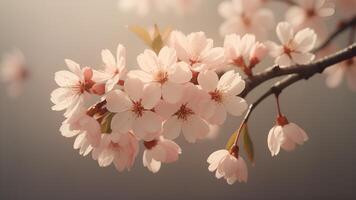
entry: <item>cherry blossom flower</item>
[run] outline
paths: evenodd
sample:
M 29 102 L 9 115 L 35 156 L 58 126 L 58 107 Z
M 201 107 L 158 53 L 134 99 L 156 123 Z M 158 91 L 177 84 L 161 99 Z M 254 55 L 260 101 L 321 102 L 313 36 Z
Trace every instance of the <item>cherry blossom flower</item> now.
M 99 123 L 92 117 L 86 114 L 86 108 L 80 107 L 62 123 L 60 130 L 61 134 L 65 137 L 72 137 L 76 136 L 74 144 L 74 149 L 79 149 L 79 153 L 84 156 L 90 153 L 93 148 L 97 146 L 100 142 L 100 136 L 101 132 Z
M 289 123 L 286 117 L 280 115 L 277 119 L 277 123 L 269 132 L 267 141 L 269 150 L 270 150 L 272 156 L 276 156 L 280 152 L 280 148 L 281 148 L 287 151 L 291 151 L 295 149 L 296 145 L 296 144 L 301 145 L 306 141 L 308 140 L 308 136 L 302 128 L 301 128 L 297 125 L 293 123 Z
M 150 140 L 156 136 L 160 132 L 161 128 L 161 120 L 158 114 L 152 111 L 151 111 L 155 106 L 158 102 L 161 96 L 156 84 L 147 84 L 146 86 L 138 79 L 133 78 L 129 78 L 125 80 L 124 88 L 124 92 L 120 90 L 114 90 L 107 94 L 106 98 L 108 110 L 115 113 L 115 116 L 112 118 L 111 127 L 114 132 L 124 133 L 129 132 L 131 129 L 135 135 L 139 138 L 145 140 Z
M 159 85 L 156 87 L 154 87 L 160 91 L 153 92 L 162 94 L 163 99 L 170 103 L 176 103 L 182 98 L 184 85 L 183 84 L 190 81 L 192 77 L 192 74 L 187 64 L 183 62 L 177 63 L 177 59 L 176 52 L 173 48 L 165 47 L 159 52 L 158 56 L 151 50 L 147 50 L 142 54 L 139 55 L 137 59 L 139 65 L 142 70 L 132 70 L 127 76 L 138 78 L 144 81 L 149 83 Z
M 190 34 L 186 36 L 181 32 L 177 31 L 173 31 L 170 37 L 169 46 L 170 46 L 176 49 L 178 59 L 185 62 L 189 64 L 192 71 L 197 72 L 201 71 L 205 69 L 216 69 L 220 67 L 224 62 L 224 52 L 223 48 L 219 47 L 213 47 L 213 40 L 206 37 L 205 32 L 195 32 Z
M 265 42 L 270 51 L 270 55 L 275 58 L 275 63 L 279 65 L 280 67 L 284 67 L 288 66 L 292 64 L 306 64 L 312 61 L 315 57 L 315 55 L 309 52 L 314 48 L 316 41 L 317 37 L 314 31 L 308 28 L 302 30 L 294 34 L 294 30 L 290 24 L 286 22 L 282 22 L 278 24 L 276 29 L 277 35 L 282 45 L 278 45 L 273 42 Z
M 235 33 L 242 35 L 249 33 L 256 35 L 260 39 L 265 39 L 268 33 L 268 31 L 272 29 L 274 25 L 274 16 L 271 10 L 265 8 L 261 8 L 261 0 L 231 0 L 225 1 L 220 4 L 218 9 L 219 13 L 226 21 L 221 25 L 220 30 L 221 35 L 225 35 Z
M 143 165 L 148 168 L 151 172 L 156 173 L 160 170 L 161 164 L 162 163 L 170 163 L 174 162 L 178 160 L 179 154 L 181 154 L 181 148 L 174 142 L 170 140 L 164 139 L 163 137 L 159 137 L 159 138 L 152 140 L 153 141 L 144 142 L 145 150 L 143 154 Z
M 213 71 L 210 70 L 199 73 L 198 82 L 202 89 L 207 92 L 210 96 L 206 103 L 202 103 L 204 108 L 206 117 L 210 123 L 220 125 L 224 123 L 227 115 L 227 112 L 235 116 L 240 116 L 247 109 L 247 104 L 245 100 L 237 95 L 241 93 L 245 87 L 245 83 L 242 79 L 239 73 L 235 73 L 233 69 L 227 72 L 219 79 L 217 74 Z
M 91 68 L 87 67 L 81 69 L 80 65 L 71 60 L 65 60 L 66 63 L 70 71 L 66 71 L 62 70 L 55 73 L 55 81 L 60 87 L 51 93 L 51 101 L 55 104 L 51 109 L 58 111 L 66 109 L 65 116 L 67 116 L 74 112 L 77 109 L 84 104 L 85 99 L 88 99 L 89 94 L 104 94 L 104 89 L 92 79 L 94 71 Z
M 1 69 L 0 73 L 1 79 L 6 85 L 9 96 L 14 97 L 18 97 L 22 92 L 22 91 L 24 84 L 28 77 L 28 70 L 26 66 L 25 59 L 25 58 L 21 51 L 17 50 L 13 50 L 15 51 L 9 53 L 9 54 L 4 55 L 3 59 L 0 64 Z
M 346 76 L 346 79 L 349 87 L 352 91 L 356 91 L 356 59 L 354 58 L 353 58 L 337 64 L 333 66 L 327 68 L 324 72 L 324 75 L 325 73 L 327 77 L 326 79 L 326 83 L 329 88 L 335 88 L 340 85 L 344 76 Z
M 196 85 L 190 84 L 185 85 L 184 98 L 178 103 L 174 104 L 170 104 L 163 102 L 155 107 L 156 112 L 163 116 L 164 116 L 168 119 L 163 123 L 163 130 L 162 134 L 165 138 L 174 140 L 173 139 L 177 138 L 182 132 L 187 141 L 191 143 L 195 143 L 197 139 L 201 139 L 206 138 L 209 132 L 209 128 L 208 124 L 201 116 L 201 109 L 200 102 L 204 99 L 209 98 L 207 94 L 203 92 Z
M 209 163 L 209 167 L 208 169 L 212 172 L 216 170 L 215 176 L 219 179 L 223 177 L 226 179 L 227 183 L 231 185 L 232 184 L 236 182 L 237 179 L 240 182 L 247 182 L 248 177 L 248 173 L 247 166 L 244 160 L 241 156 L 235 156 L 231 154 L 228 150 L 224 149 L 223 150 L 219 150 L 214 152 L 208 157 L 207 162 Z
M 132 167 L 137 156 L 139 147 L 137 138 L 133 134 L 129 132 L 125 133 L 117 133 L 113 132 L 109 134 L 103 134 L 101 142 L 99 146 L 93 150 L 92 156 L 94 160 L 97 160 L 100 167 L 106 167 L 113 163 L 118 171 L 121 172 L 125 170 L 125 169 L 130 170 Z
M 102 59 L 105 65 L 105 68 L 103 72 L 98 73 L 94 74 L 96 80 L 101 80 L 106 82 L 105 89 L 106 93 L 112 90 L 115 86 L 115 85 L 119 84 L 119 81 L 123 81 L 125 77 L 127 69 L 126 68 L 126 51 L 124 46 L 120 44 L 119 44 L 117 48 L 117 51 L 116 60 L 113 54 L 108 49 L 102 50 L 101 55 L 102 55 Z
M 321 36 L 326 34 L 327 29 L 323 22 L 323 18 L 328 17 L 333 15 L 335 11 L 333 3 L 330 3 L 325 0 L 297 0 L 297 6 L 292 6 L 287 10 L 286 15 L 286 20 L 293 26 L 298 29 L 304 28 L 308 27 L 313 29 Z
M 247 34 L 242 37 L 235 34 L 231 34 L 226 36 L 224 40 L 225 57 L 226 63 L 233 64 L 241 68 L 248 75 L 252 76 L 252 68 L 260 62 L 264 58 L 268 51 L 267 47 L 263 44 L 255 40 L 255 36 L 251 34 Z

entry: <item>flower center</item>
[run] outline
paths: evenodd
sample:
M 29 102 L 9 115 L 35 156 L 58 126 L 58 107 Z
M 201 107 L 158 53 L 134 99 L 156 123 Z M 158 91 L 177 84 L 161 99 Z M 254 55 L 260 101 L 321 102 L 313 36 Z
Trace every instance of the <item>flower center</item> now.
M 284 50 L 284 53 L 288 55 L 289 57 L 292 51 L 293 50 L 289 49 L 291 48 L 285 45 L 283 46 Z
M 167 72 L 160 71 L 156 73 L 154 79 L 156 81 L 162 84 L 163 84 L 168 80 L 168 76 Z
M 132 108 L 131 111 L 136 114 L 137 117 L 141 117 L 143 113 L 144 109 L 144 107 L 142 105 L 141 100 L 140 100 L 136 102 L 133 102 Z
M 84 82 L 80 81 L 79 82 L 79 91 L 80 93 L 84 93 L 85 91 L 90 93 L 90 89 L 95 85 L 95 82 L 91 80 L 85 80 Z
M 187 107 L 186 104 L 183 104 L 180 108 L 175 114 L 176 116 L 177 114 L 178 119 L 187 120 L 187 119 L 190 115 L 194 114 L 193 110 Z
M 247 25 L 247 27 L 251 25 L 251 21 L 249 17 L 246 16 L 246 14 L 242 14 L 241 16 L 242 22 L 243 22 L 246 27 Z
M 154 140 L 150 141 L 146 142 L 148 141 L 144 141 L 144 144 L 145 148 L 150 150 L 151 149 L 157 145 L 158 141 L 157 140 Z
M 307 10 L 306 11 L 306 15 L 310 18 L 316 15 L 316 13 L 314 9 L 309 9 Z
M 209 92 L 210 95 L 212 100 L 218 103 L 221 103 L 222 101 L 222 95 L 221 91 L 220 91 L 216 89 L 215 91 Z

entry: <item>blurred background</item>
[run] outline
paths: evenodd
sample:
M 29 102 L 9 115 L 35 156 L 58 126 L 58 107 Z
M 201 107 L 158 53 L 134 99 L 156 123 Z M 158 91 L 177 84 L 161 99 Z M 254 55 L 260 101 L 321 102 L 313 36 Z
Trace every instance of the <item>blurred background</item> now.
M 136 68 L 136 56 L 146 48 L 142 42 L 127 29 L 127 25 L 151 26 L 155 23 L 162 27 L 168 26 L 185 32 L 204 31 L 215 41 L 215 45 L 222 45 L 222 38 L 218 33 L 218 28 L 223 21 L 217 12 L 217 6 L 221 1 L 203 1 L 197 12 L 186 16 L 175 15 L 170 12 L 163 14 L 151 14 L 143 18 L 133 13 L 123 13 L 118 10 L 116 0 L 95 1 L 81 0 L 33 0 L 29 1 L 17 0 L 0 0 L 0 54 L 6 53 L 14 47 L 22 50 L 30 67 L 31 79 L 27 82 L 23 95 L 16 99 L 9 98 L 6 94 L 4 86 L 0 84 L 0 199 L 8 200 L 23 199 L 103 199 L 107 200 L 116 199 L 269 199 L 355 199 L 356 174 L 355 170 L 356 120 L 356 94 L 351 92 L 345 85 L 335 90 L 327 89 L 322 75 L 318 75 L 307 81 L 301 81 L 284 92 L 281 97 L 282 109 L 290 120 L 304 128 L 311 138 L 305 145 L 290 153 L 282 152 L 277 157 L 271 158 L 266 142 L 269 129 L 273 126 L 276 113 L 273 99 L 269 98 L 256 109 L 249 123 L 250 133 L 255 145 L 256 164 L 253 168 L 249 163 L 249 179 L 247 184 L 228 185 L 224 180 L 218 180 L 207 169 L 206 159 L 213 151 L 223 148 L 231 133 L 238 127 L 241 118 L 230 117 L 221 130 L 216 139 L 201 141 L 194 145 L 188 144 L 181 137 L 177 142 L 183 147 L 183 153 L 176 163 L 164 165 L 158 174 L 152 174 L 142 166 L 142 153 L 138 156 L 134 167 L 130 172 L 118 173 L 113 166 L 102 168 L 89 157 L 81 157 L 77 151 L 72 149 L 73 140 L 60 136 L 59 128 L 63 118 L 62 113 L 51 111 L 50 92 L 57 87 L 54 81 L 54 72 L 65 69 L 64 58 L 70 58 L 85 66 L 102 67 L 100 51 L 105 48 L 115 51 L 118 43 L 124 44 L 127 48 L 129 68 Z M 269 86 L 272 81 L 252 92 L 248 99 L 250 103 Z M 283 11 L 285 7 L 276 5 L 274 12 Z M 335 21 L 330 20 L 330 27 L 334 28 Z M 265 63 L 260 69 L 267 67 L 270 63 Z M 344 43 L 340 40 L 338 46 L 343 47 Z

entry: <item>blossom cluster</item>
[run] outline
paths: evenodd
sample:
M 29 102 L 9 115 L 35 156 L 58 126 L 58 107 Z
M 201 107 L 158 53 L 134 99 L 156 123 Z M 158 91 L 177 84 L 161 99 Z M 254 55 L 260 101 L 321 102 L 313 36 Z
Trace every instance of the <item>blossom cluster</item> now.
M 240 74 L 232 70 L 225 73 L 219 78 L 216 70 L 224 66 L 227 60 L 235 59 L 230 57 L 226 50 L 230 53 L 241 50 L 229 47 L 226 41 L 225 48 L 219 47 L 214 47 L 212 39 L 207 38 L 203 32 L 198 32 L 185 35 L 178 31 L 173 31 L 167 44 L 157 53 L 148 49 L 136 57 L 139 69 L 129 71 L 126 65 L 125 47 L 119 44 L 115 56 L 108 50 L 103 50 L 101 55 L 104 65 L 103 70 L 96 70 L 90 67 L 83 67 L 71 60 L 65 60 L 70 71 L 60 71 L 55 73 L 55 80 L 59 87 L 51 93 L 51 100 L 55 105 L 51 108 L 58 111 L 65 110 L 65 119 L 60 129 L 63 136 L 68 137 L 75 137 L 74 148 L 79 150 L 80 154 L 87 155 L 91 152 L 93 159 L 97 160 L 100 166 L 107 166 L 113 163 L 118 170 L 131 169 L 138 154 L 139 148 L 139 141 L 143 143 L 144 150 L 143 157 L 143 165 L 153 172 L 158 172 L 162 163 L 170 163 L 177 160 L 182 151 L 180 147 L 174 140 L 182 134 L 188 142 L 193 143 L 208 136 L 212 125 L 222 125 L 226 119 L 228 113 L 234 116 L 240 116 L 247 108 L 247 102 L 238 96 L 244 88 L 245 84 Z M 262 59 L 255 52 L 261 44 L 253 41 L 245 52 L 257 64 L 257 60 Z M 87 105 L 96 95 L 100 102 L 92 106 Z
M 169 163 L 177 161 L 182 151 L 180 147 L 174 140 L 182 135 L 189 144 L 207 138 L 214 131 L 213 127 L 223 125 L 228 115 L 241 116 L 248 107 L 246 100 L 238 96 L 245 88 L 245 82 L 241 75 L 234 69 L 239 69 L 247 76 L 253 76 L 253 68 L 262 61 L 269 52 L 277 51 L 273 48 L 286 49 L 275 44 L 270 48 L 267 42 L 258 42 L 253 34 L 242 35 L 232 34 L 226 36 L 223 47 L 214 46 L 213 40 L 207 37 L 204 32 L 196 32 L 186 35 L 179 31 L 172 31 L 166 43 L 157 52 L 147 49 L 136 57 L 139 69 L 128 70 L 125 47 L 119 43 L 115 57 L 108 49 L 102 51 L 101 55 L 104 66 L 100 71 L 89 67 L 82 67 L 77 63 L 71 60 L 65 60 L 70 71 L 60 71 L 55 73 L 55 80 L 59 87 L 51 93 L 51 100 L 55 104 L 52 109 L 58 111 L 64 110 L 65 119 L 60 129 L 63 136 L 68 137 L 75 137 L 74 148 L 79 150 L 80 154 L 85 155 L 92 153 L 93 159 L 98 161 L 100 167 L 105 167 L 113 163 L 118 171 L 131 170 L 139 151 L 139 143 L 143 143 L 143 165 L 153 173 L 159 172 L 162 163 Z M 247 168 L 245 162 L 234 146 L 235 151 L 230 149 L 213 153 L 208 160 L 210 164 L 209 171 L 216 171 L 216 178 L 225 177 L 228 183 L 233 184 L 236 180 L 247 181 Z M 277 26 L 277 32 L 283 44 L 291 49 L 287 52 L 281 52 L 280 58 L 284 54 L 292 61 L 299 62 L 303 56 L 307 58 L 302 62 L 308 62 L 312 60 L 308 51 L 314 46 L 309 42 L 315 40 L 315 34 L 309 29 L 297 33 L 293 41 L 293 31 L 285 27 L 287 23 L 282 23 Z M 96 104 L 89 106 L 92 98 L 99 100 Z M 227 66 L 233 66 L 232 70 L 221 73 Z

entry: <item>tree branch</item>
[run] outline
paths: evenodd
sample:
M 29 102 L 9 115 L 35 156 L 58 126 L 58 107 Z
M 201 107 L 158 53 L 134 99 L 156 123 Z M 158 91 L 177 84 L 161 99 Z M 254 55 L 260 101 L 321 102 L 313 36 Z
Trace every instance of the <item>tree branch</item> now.
M 285 75 L 301 73 L 308 73 L 308 71 L 317 70 L 321 72 L 328 66 L 335 64 L 342 61 L 347 60 L 355 56 L 356 52 L 355 48 L 355 43 L 348 47 L 336 53 L 318 60 L 309 64 L 303 65 L 292 65 L 288 67 L 282 68 L 276 65 L 260 73 L 257 73 L 253 76 L 249 78 L 245 79 L 246 86 L 243 92 L 238 96 L 246 97 L 249 92 L 262 83 L 273 78 Z
M 293 84 L 303 79 L 308 79 L 318 73 L 322 73 L 326 68 L 335 64 L 339 62 L 353 58 L 356 54 L 356 42 L 348 47 L 332 55 L 317 61 L 308 65 L 300 66 L 299 65 L 300 69 L 296 70 L 295 67 L 288 69 L 290 71 L 295 71 L 296 74 L 290 75 L 274 84 L 271 88 L 258 98 L 255 102 L 251 104 L 241 124 L 246 124 L 252 112 L 262 101 L 268 97 L 273 94 L 278 96 L 284 89 Z
M 275 65 L 265 70 L 265 71 L 254 74 L 254 76 L 245 78 L 246 85 L 245 90 L 239 95 L 242 97 L 246 97 L 254 88 L 258 86 L 264 82 L 273 78 L 285 75 L 297 73 L 300 71 L 298 70 L 304 70 L 299 67 L 303 68 L 303 66 L 307 67 L 310 64 L 307 65 L 293 65 L 285 68 L 281 68 L 277 65 Z M 314 52 L 316 52 L 328 46 L 334 38 L 346 30 L 351 27 L 355 27 L 356 25 L 356 17 L 355 15 L 352 19 L 346 22 L 342 23 L 342 25 L 329 36 L 327 40 L 314 50 Z M 320 58 L 317 62 L 321 60 L 324 60 Z

